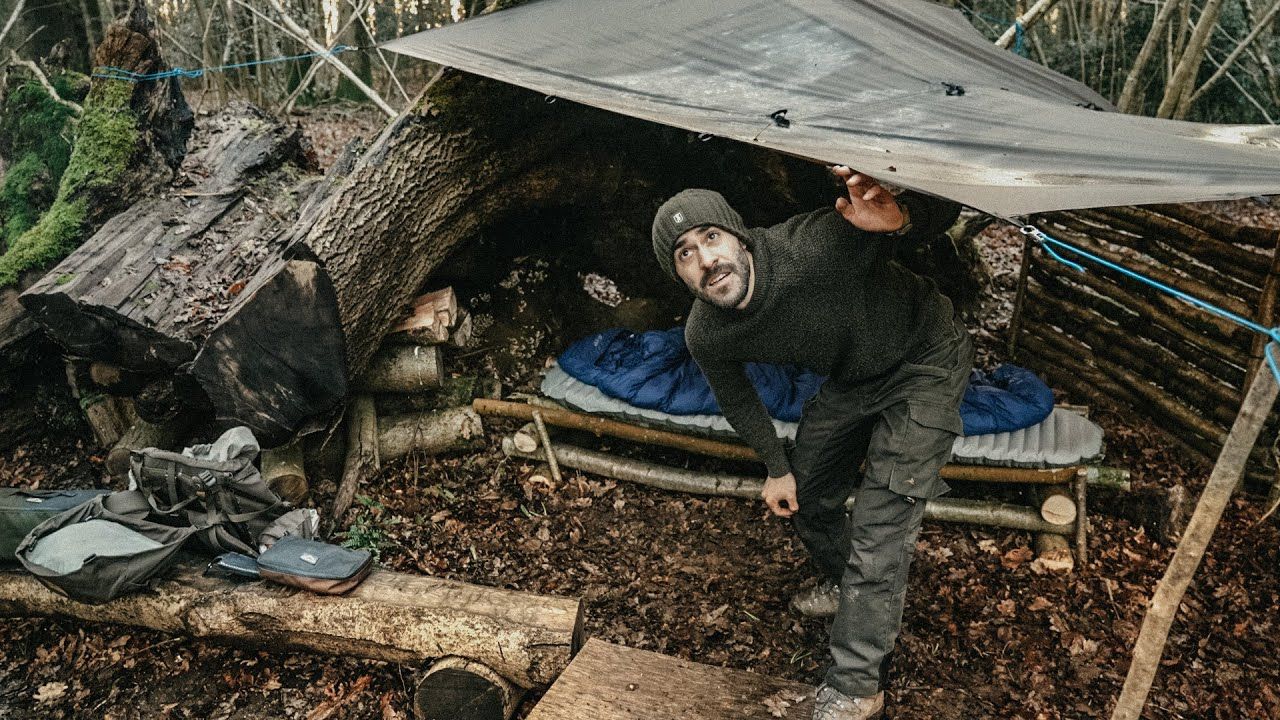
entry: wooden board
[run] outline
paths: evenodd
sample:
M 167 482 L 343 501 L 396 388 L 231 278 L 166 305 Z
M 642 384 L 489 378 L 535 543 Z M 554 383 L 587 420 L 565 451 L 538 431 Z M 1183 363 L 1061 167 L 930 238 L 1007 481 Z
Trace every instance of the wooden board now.
M 530 714 L 527 720 L 673 720 L 685 718 L 703 720 L 772 720 L 777 717 L 807 720 L 812 714 L 813 688 L 803 684 L 743 671 L 725 669 L 683 660 L 653 652 L 628 648 L 591 638 Z M 770 705 L 786 711 L 783 715 L 771 714 Z

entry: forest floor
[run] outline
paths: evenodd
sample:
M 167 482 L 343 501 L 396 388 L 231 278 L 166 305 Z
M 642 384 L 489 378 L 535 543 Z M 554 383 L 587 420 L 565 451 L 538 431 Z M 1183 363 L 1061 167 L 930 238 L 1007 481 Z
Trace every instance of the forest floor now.
M 391 464 L 362 489 L 355 520 L 342 538 L 377 551 L 384 566 L 485 585 L 584 598 L 588 636 L 707 663 L 817 684 L 827 663 L 825 621 L 798 617 L 786 608 L 789 597 L 815 580 L 788 523 L 768 515 L 761 502 L 687 496 L 571 472 L 559 488 L 536 478 L 534 464 L 504 459 L 498 441 L 516 425 L 494 422 L 486 449 L 453 457 L 413 457 Z M 1105 717 L 1121 685 L 1147 599 L 1173 552 L 1127 521 L 1093 511 L 1089 566 L 1066 577 L 1035 572 L 1028 533 L 927 523 L 919 539 L 889 692 L 894 717 L 905 719 L 1017 718 L 1026 720 Z M 0 718 L 383 718 L 408 718 L 415 668 L 260 648 L 232 647 L 142 630 L 57 619 L 19 618 L 0 623 Z M 1280 523 L 1260 521 L 1266 501 L 1248 494 L 1233 500 L 1181 608 L 1144 718 L 1280 718 Z M 553 258 L 524 257 L 492 292 L 463 294 L 476 313 L 479 351 L 456 352 L 447 363 L 456 375 L 500 377 L 506 389 L 532 389 L 542 362 L 574 338 L 536 309 L 546 293 L 564 293 Z M 1185 455 L 1138 414 L 1096 410 L 1091 417 L 1107 431 L 1108 464 L 1131 469 L 1134 487 L 1185 485 L 1196 497 L 1209 468 Z M 85 487 L 102 485 L 102 458 L 86 434 L 69 434 L 0 454 L 0 486 Z M 1021 239 L 1012 229 L 993 229 L 984 236 L 984 254 L 995 275 L 995 291 L 971 324 L 986 367 L 999 363 Z M 685 463 L 700 461 L 619 443 L 610 450 Z M 1271 207 L 1243 200 L 1227 209 L 1276 221 Z M 326 478 L 314 487 L 314 503 L 327 508 L 334 484 Z M 600 278 L 588 278 L 579 292 L 598 298 Z M 523 718 L 538 697 L 535 693 L 520 710 Z

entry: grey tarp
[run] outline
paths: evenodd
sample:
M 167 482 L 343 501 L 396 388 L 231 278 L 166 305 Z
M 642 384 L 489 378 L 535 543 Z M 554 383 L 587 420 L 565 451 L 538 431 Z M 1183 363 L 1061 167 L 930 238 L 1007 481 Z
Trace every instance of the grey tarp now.
M 535 0 L 523 6 L 387 42 L 384 48 L 618 113 L 758 145 L 823 162 L 845 164 L 895 184 L 954 199 L 990 213 L 1011 216 L 1056 209 L 1217 199 L 1280 193 L 1280 131 L 1274 126 L 1210 125 L 1131 116 L 1095 110 L 1112 106 L 1086 86 L 990 44 L 956 11 L 921 0 Z M 769 115 L 785 108 L 789 127 L 780 127 Z

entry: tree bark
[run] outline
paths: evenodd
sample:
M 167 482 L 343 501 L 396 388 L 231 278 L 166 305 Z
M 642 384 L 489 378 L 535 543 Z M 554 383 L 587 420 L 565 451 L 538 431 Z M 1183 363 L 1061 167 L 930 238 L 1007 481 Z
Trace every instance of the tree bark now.
M 466 450 L 477 446 L 484 438 L 483 425 L 480 416 L 470 409 L 463 407 L 422 414 L 409 414 L 381 417 L 378 421 L 378 440 L 380 459 L 390 460 L 416 452 L 423 452 L 431 455 Z
M 1185 113 L 1188 99 L 1193 91 L 1197 73 L 1203 61 L 1204 52 L 1217 21 L 1223 4 L 1223 0 L 1206 0 L 1188 41 L 1169 80 L 1166 85 L 1164 95 L 1156 112 L 1156 117 L 1161 118 L 1182 117 Z
M 1140 90 L 1144 74 L 1152 56 L 1164 37 L 1166 29 L 1175 12 L 1181 3 L 1177 0 L 1166 0 L 1156 15 L 1145 39 L 1127 74 L 1117 105 L 1118 111 L 1126 113 L 1136 113 L 1141 109 L 1142 101 Z
M 442 355 L 438 345 L 397 345 L 391 344 L 383 347 L 372 359 L 357 384 L 361 391 L 375 393 L 408 393 L 421 392 L 439 387 L 443 378 Z
M 128 595 L 98 606 L 80 603 L 50 591 L 29 574 L 0 572 L 0 616 L 44 615 L 67 616 L 93 622 L 119 623 L 173 633 L 261 645 L 270 649 L 289 648 L 417 665 L 442 656 L 460 656 L 479 662 L 521 687 L 547 686 L 559 675 L 583 640 L 583 606 L 580 600 L 498 589 L 375 568 L 365 581 L 344 596 L 324 596 L 263 582 L 243 583 L 203 576 L 201 566 L 181 566 L 173 579 L 160 582 L 152 591 Z

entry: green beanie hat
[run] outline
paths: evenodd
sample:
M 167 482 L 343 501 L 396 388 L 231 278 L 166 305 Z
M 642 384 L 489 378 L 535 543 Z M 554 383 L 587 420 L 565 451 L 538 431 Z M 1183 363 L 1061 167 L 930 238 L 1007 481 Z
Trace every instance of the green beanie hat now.
M 716 226 L 728 231 L 743 241 L 749 249 L 753 246 L 750 234 L 740 214 L 732 208 L 720 193 L 704 189 L 687 189 L 667 200 L 657 211 L 652 228 L 652 243 L 655 256 L 662 269 L 674 279 L 679 280 L 675 268 L 673 254 L 676 241 L 685 231 L 702 226 Z

